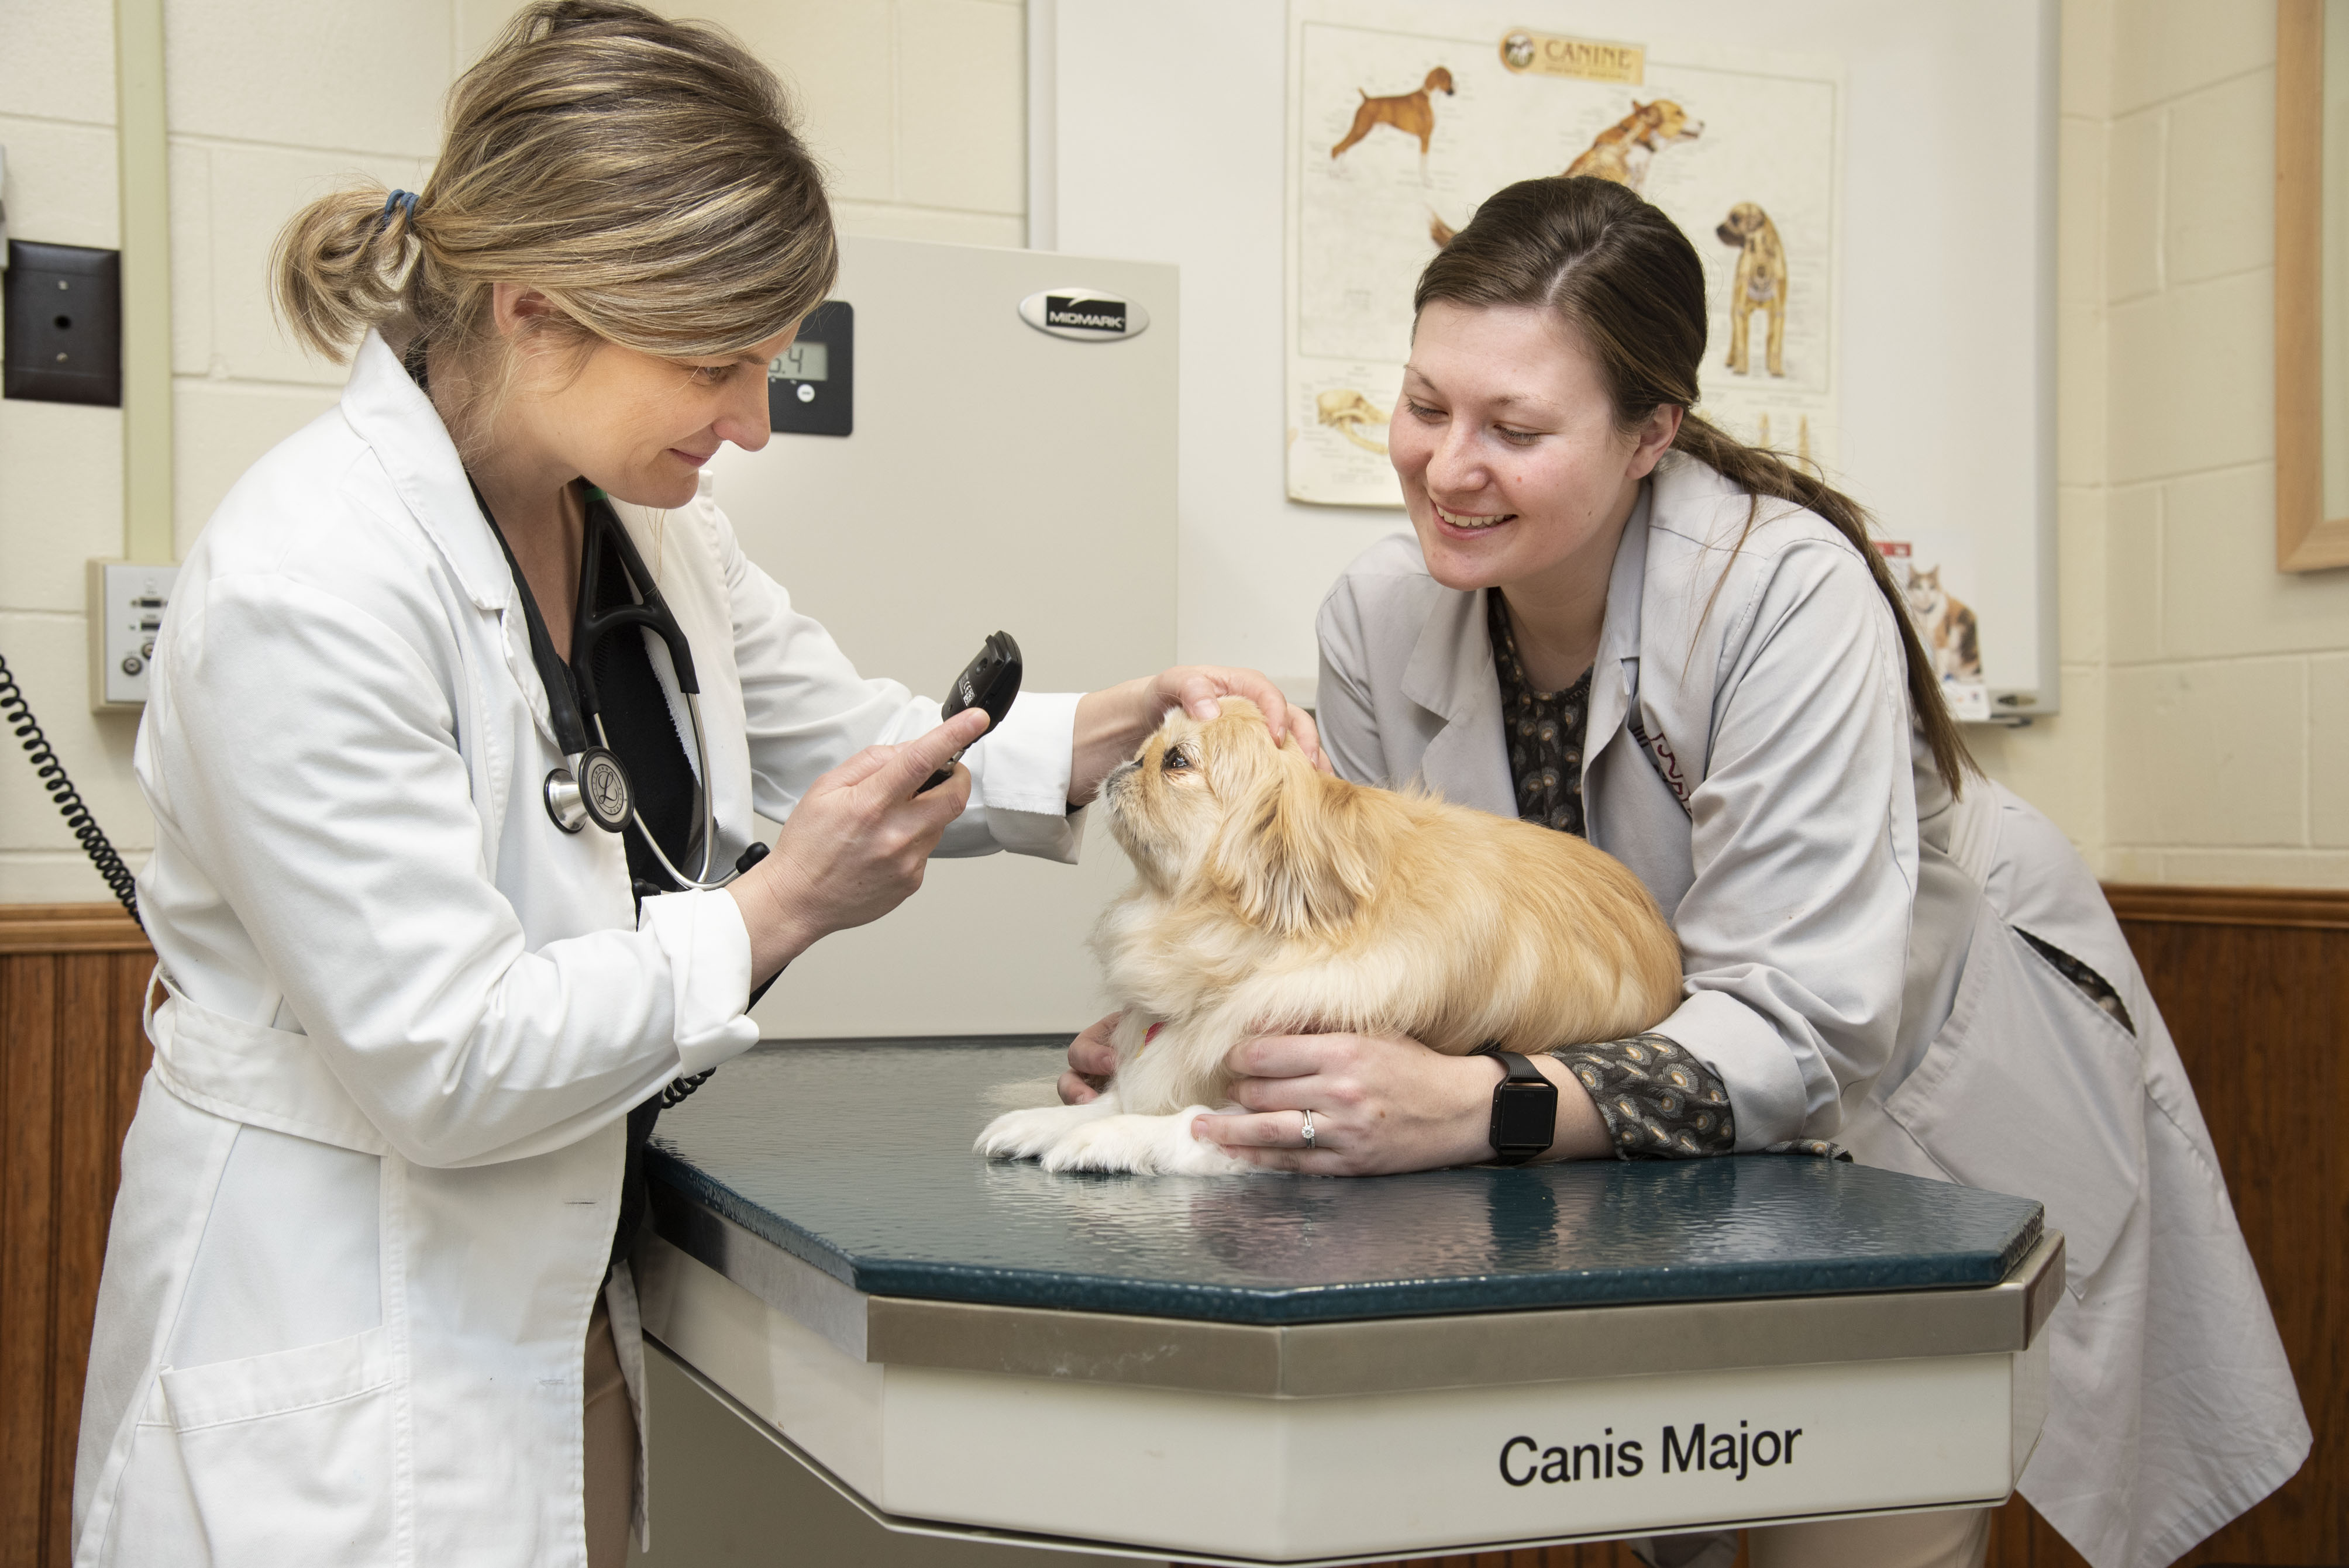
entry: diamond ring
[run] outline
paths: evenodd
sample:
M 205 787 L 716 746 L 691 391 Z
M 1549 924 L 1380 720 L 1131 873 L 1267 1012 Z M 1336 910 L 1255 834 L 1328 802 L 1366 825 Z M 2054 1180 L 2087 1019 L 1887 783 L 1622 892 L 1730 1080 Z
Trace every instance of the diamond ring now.
M 1303 1122 L 1302 1130 L 1303 1148 L 1309 1150 L 1316 1146 L 1316 1130 L 1313 1119 L 1313 1114 L 1309 1109 L 1301 1112 Z

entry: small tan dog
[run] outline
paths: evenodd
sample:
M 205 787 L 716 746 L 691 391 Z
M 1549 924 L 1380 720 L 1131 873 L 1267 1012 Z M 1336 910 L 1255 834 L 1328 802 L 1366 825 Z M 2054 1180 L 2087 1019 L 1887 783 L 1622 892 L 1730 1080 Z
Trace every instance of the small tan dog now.
M 1106 911 L 1092 942 L 1123 1016 L 1113 1037 L 1120 1061 L 1110 1090 L 1087 1104 L 1010 1112 L 989 1124 L 976 1146 L 991 1158 L 1037 1157 L 1050 1170 L 1212 1173 L 1257 1169 L 1191 1135 L 1194 1117 L 1227 1100 L 1226 1053 L 1239 1041 L 1271 1032 L 1340 1031 L 1406 1035 L 1446 1054 L 1467 1055 L 1490 1041 L 1519 1052 L 1628 1036 L 1655 1025 L 1678 1005 L 1681 974 L 1678 943 L 1644 887 L 1622 864 L 1577 837 L 1420 796 L 1373 789 L 1316 773 L 1292 738 L 1278 748 L 1253 705 L 1226 697 L 1220 717 L 1204 723 L 1174 713 L 1134 759 L 1112 772 L 1101 796 L 1112 830 L 1134 863 L 1138 881 Z
M 1778 231 L 1765 211 L 1754 202 L 1739 202 L 1733 206 L 1725 221 L 1715 228 L 1718 240 L 1740 250 L 1731 297 L 1731 328 L 1727 366 L 1733 374 L 1750 374 L 1750 322 L 1757 308 L 1767 313 L 1766 363 L 1769 375 L 1785 376 L 1783 356 L 1789 280 L 1787 259 Z
M 1350 129 L 1345 138 L 1332 147 L 1330 156 L 1333 160 L 1367 137 L 1377 125 L 1387 124 L 1419 140 L 1423 168 L 1429 151 L 1435 121 L 1431 94 L 1437 91 L 1454 96 L 1454 84 L 1449 69 L 1439 66 L 1428 72 L 1420 88 L 1413 93 L 1373 98 L 1363 89 Z

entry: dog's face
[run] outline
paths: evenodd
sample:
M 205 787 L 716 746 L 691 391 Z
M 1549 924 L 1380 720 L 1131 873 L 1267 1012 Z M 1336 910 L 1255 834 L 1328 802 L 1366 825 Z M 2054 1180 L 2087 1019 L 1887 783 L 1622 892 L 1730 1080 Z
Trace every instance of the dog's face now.
M 1716 229 L 1716 235 L 1724 244 L 1742 247 L 1750 236 L 1759 232 L 1767 220 L 1764 211 L 1756 204 L 1750 202 L 1739 202 L 1732 208 L 1727 217 Z
M 1686 113 L 1680 105 L 1670 100 L 1657 100 L 1642 105 L 1634 100 L 1635 114 L 1641 125 L 1640 139 L 1657 149 L 1675 142 L 1696 139 L 1702 132 L 1702 123 Z
M 1134 758 L 1111 772 L 1100 797 L 1112 831 L 1152 891 L 1178 900 L 1205 899 L 1224 903 L 1243 923 L 1286 934 L 1333 929 L 1349 919 L 1373 880 L 1350 799 L 1351 788 L 1316 774 L 1293 737 L 1277 747 L 1258 709 L 1244 699 L 1226 697 L 1217 717 L 1203 722 L 1172 712 Z
M 1424 81 L 1423 90 L 1431 92 L 1439 90 L 1448 95 L 1454 95 L 1454 78 L 1446 67 L 1438 67 L 1430 71 Z

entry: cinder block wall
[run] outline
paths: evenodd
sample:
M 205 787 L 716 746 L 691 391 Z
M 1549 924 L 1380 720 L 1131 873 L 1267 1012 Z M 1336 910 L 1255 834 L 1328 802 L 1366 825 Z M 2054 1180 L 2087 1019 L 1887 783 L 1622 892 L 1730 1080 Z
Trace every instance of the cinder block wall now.
M 2055 814 L 2109 880 L 2299 886 L 2349 886 L 2349 571 L 2282 575 L 2273 558 L 2273 343 L 2274 11 L 2269 4 L 2211 5 L 2193 0 L 2065 0 L 2061 353 L 2064 716 L 1983 748 L 2002 776 Z
M 95 720 L 88 711 L 83 562 L 123 552 L 122 420 L 119 410 L 0 399 L 0 650 L 78 785 L 135 865 L 150 845 L 151 828 L 130 779 L 131 723 Z M 111 5 L 104 0 L 0 0 L 0 142 L 7 150 L 5 201 L 15 238 L 107 248 L 119 244 Z M 98 900 L 108 897 L 8 736 L 0 734 L 0 903 Z
M 2349 769 L 2349 572 L 2282 577 L 2272 557 L 2272 6 L 2178 0 L 2064 0 L 2060 176 L 2059 427 L 2064 713 L 2023 732 L 1975 732 L 1989 768 L 2055 817 L 2106 876 L 2125 880 L 2349 886 L 2349 793 L 2329 785 Z M 245 463 L 330 404 L 342 373 L 292 349 L 267 313 L 264 257 L 279 224 L 306 197 L 355 172 L 415 187 L 430 158 L 443 91 L 512 11 L 504 0 L 169 0 L 176 386 L 176 521 L 182 549 Z M 1020 0 L 718 0 L 679 6 L 729 25 L 791 78 L 850 231 L 1008 246 L 1022 242 L 1024 107 Z M 81 562 L 120 550 L 120 419 L 112 411 L 0 401 L 0 644 L 102 821 L 136 861 L 151 835 L 128 774 L 133 724 L 86 712 Z M 99 246 L 117 243 L 111 8 L 104 0 L 0 1 L 0 138 L 9 149 L 7 203 L 18 236 Z M 23 766 L 0 758 L 0 903 L 104 897 Z
M 333 406 L 344 370 L 295 348 L 270 315 L 266 256 L 281 225 L 306 200 L 354 176 L 420 190 L 437 143 L 444 92 L 516 8 L 507 0 L 169 0 L 166 12 L 172 223 L 176 535 L 182 554 L 237 475 L 272 445 Z M 788 78 L 812 143 L 831 170 L 843 229 L 906 238 L 1017 246 L 1024 235 L 1024 39 L 1021 0 L 712 0 L 673 7 L 726 24 Z M 83 561 L 122 553 L 120 418 L 117 411 L 0 400 L 0 648 L 101 823 L 135 865 L 151 846 L 152 830 L 129 773 L 136 718 L 88 712 Z M 119 244 L 112 17 L 109 0 L 0 0 L 0 144 L 6 145 L 9 228 L 18 238 L 107 247 Z M 108 896 L 23 763 L 0 756 L 0 903 L 97 900 Z

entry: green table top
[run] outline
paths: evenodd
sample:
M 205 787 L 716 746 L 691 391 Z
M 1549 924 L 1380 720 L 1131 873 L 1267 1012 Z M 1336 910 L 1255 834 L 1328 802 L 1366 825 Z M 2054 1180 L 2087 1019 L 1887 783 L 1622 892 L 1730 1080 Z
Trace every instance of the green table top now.
M 1031 1163 L 989 1162 L 971 1151 L 978 1130 L 1008 1103 L 1005 1088 L 1054 1076 L 1067 1036 L 769 1043 L 728 1065 L 693 1098 L 661 1117 L 649 1160 L 651 1179 L 867 1295 L 1257 1324 L 1278 1324 L 1649 1302 L 1981 1287 L 1999 1283 L 2039 1238 L 2043 1210 L 2025 1200 L 1815 1158 L 1760 1155 L 1692 1161 L 1590 1162 L 1347 1180 L 1270 1176 L 1144 1177 L 1046 1173 Z

